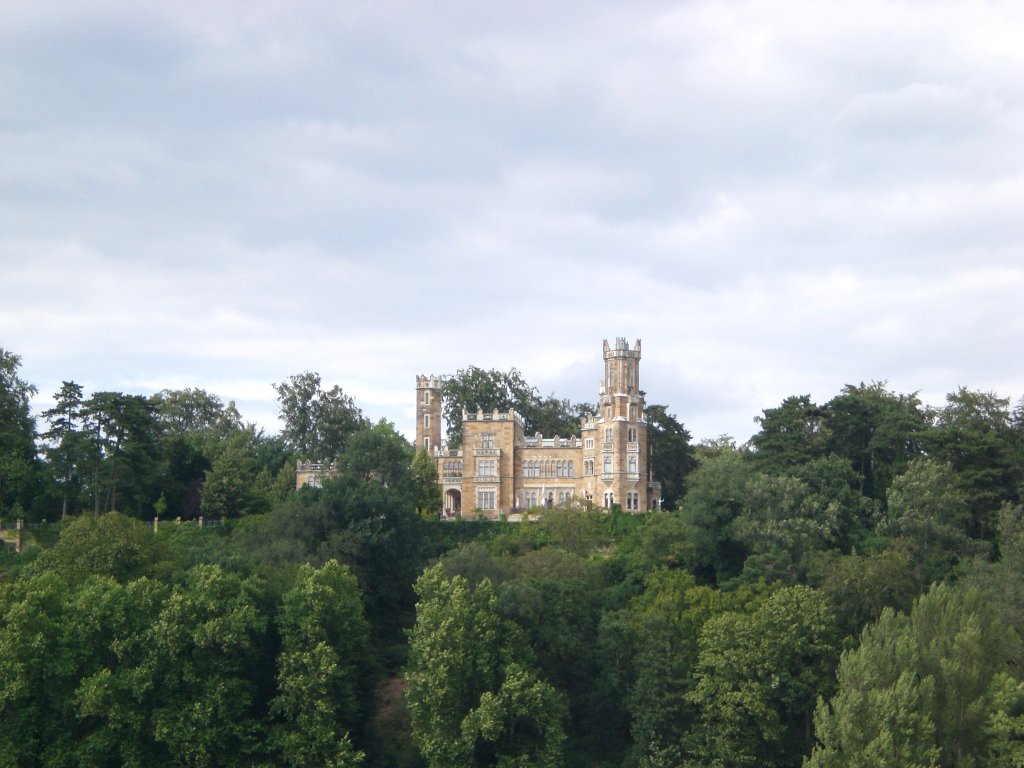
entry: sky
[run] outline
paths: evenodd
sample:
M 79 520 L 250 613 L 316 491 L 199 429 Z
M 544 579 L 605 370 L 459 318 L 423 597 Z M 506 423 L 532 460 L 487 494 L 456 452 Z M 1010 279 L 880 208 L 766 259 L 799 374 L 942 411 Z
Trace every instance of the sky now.
M 1024 391 L 1024 5 L 1016 0 L 921 2 L 758 0 L 750 2 L 496 2 L 75 0 L 0 3 L 0 347 L 22 356 L 21 376 L 39 388 L 35 410 L 46 408 L 63 380 L 136 394 L 196 386 L 236 403 L 245 419 L 278 431 L 274 383 L 308 370 L 343 388 L 372 420 L 387 418 L 412 437 L 415 375 L 452 373 L 468 365 L 518 371 L 541 392 L 580 401 L 596 400 L 603 339 L 643 339 L 642 385 L 649 403 L 667 404 L 697 440 L 728 434 L 742 443 L 758 429 L 754 418 L 792 394 L 827 402 L 847 384 L 878 381 L 937 406 L 961 385 L 1018 400 Z

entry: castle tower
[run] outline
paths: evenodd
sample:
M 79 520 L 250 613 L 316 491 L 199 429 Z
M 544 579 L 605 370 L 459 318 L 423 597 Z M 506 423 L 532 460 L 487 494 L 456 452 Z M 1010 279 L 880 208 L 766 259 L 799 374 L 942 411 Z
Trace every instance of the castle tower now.
M 631 348 L 624 337 L 615 339 L 614 347 L 604 341 L 604 377 L 599 390 L 599 409 L 596 438 L 600 445 L 599 467 L 594 467 L 601 480 L 595 489 L 594 503 L 607 508 L 616 503 L 629 512 L 639 512 L 648 509 L 647 460 L 647 426 L 643 412 L 644 404 L 640 389 L 640 371 L 641 343 L 638 339 Z
M 416 376 L 416 449 L 426 449 L 431 455 L 442 443 L 441 434 L 442 410 L 441 386 L 443 382 L 439 376 Z

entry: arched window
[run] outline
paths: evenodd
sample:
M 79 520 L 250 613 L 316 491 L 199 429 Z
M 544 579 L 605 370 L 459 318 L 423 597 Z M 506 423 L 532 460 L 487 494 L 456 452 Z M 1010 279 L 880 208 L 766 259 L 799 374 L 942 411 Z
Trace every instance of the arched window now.
M 610 474 L 612 471 L 612 460 L 611 456 L 604 456 L 603 472 L 606 474 Z
M 628 473 L 637 473 L 637 456 L 629 456 L 628 461 Z

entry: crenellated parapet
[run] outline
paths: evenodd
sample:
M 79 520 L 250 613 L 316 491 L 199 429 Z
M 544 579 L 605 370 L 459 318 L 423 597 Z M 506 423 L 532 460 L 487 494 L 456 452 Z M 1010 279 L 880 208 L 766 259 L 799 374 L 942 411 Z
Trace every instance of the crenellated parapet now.
M 488 421 L 511 421 L 523 427 L 525 422 L 521 416 L 515 411 L 511 410 L 504 412 L 495 409 L 491 412 L 485 412 L 479 409 L 476 413 L 468 412 L 463 409 L 462 416 L 464 422 L 469 421 L 473 422 Z
M 416 375 L 416 389 L 441 389 L 444 383 L 445 377 L 431 374 L 432 375 Z

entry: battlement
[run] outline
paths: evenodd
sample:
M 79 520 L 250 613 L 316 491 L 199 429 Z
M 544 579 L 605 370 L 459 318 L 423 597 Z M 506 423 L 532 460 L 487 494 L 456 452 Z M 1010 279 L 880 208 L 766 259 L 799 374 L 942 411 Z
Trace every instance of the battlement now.
M 337 461 L 323 461 L 297 460 L 296 465 L 296 470 L 300 472 L 337 472 Z
M 440 389 L 444 382 L 444 376 L 429 375 L 416 375 L 416 389 Z
M 524 438 L 524 447 L 528 448 L 555 449 L 576 448 L 578 440 L 575 436 L 564 438 L 557 436 L 550 438 L 544 438 L 539 432 L 536 436 Z
M 607 340 L 604 340 L 604 357 L 607 359 L 611 357 L 618 358 L 635 358 L 639 359 L 641 356 L 641 342 L 638 338 L 631 350 L 626 337 L 617 337 L 615 340 L 615 347 L 610 346 Z
M 463 421 L 513 421 L 523 427 L 524 422 L 521 416 L 513 410 L 505 412 L 500 412 L 496 409 L 492 412 L 486 413 L 479 409 L 476 413 L 471 413 L 464 410 L 462 414 Z

